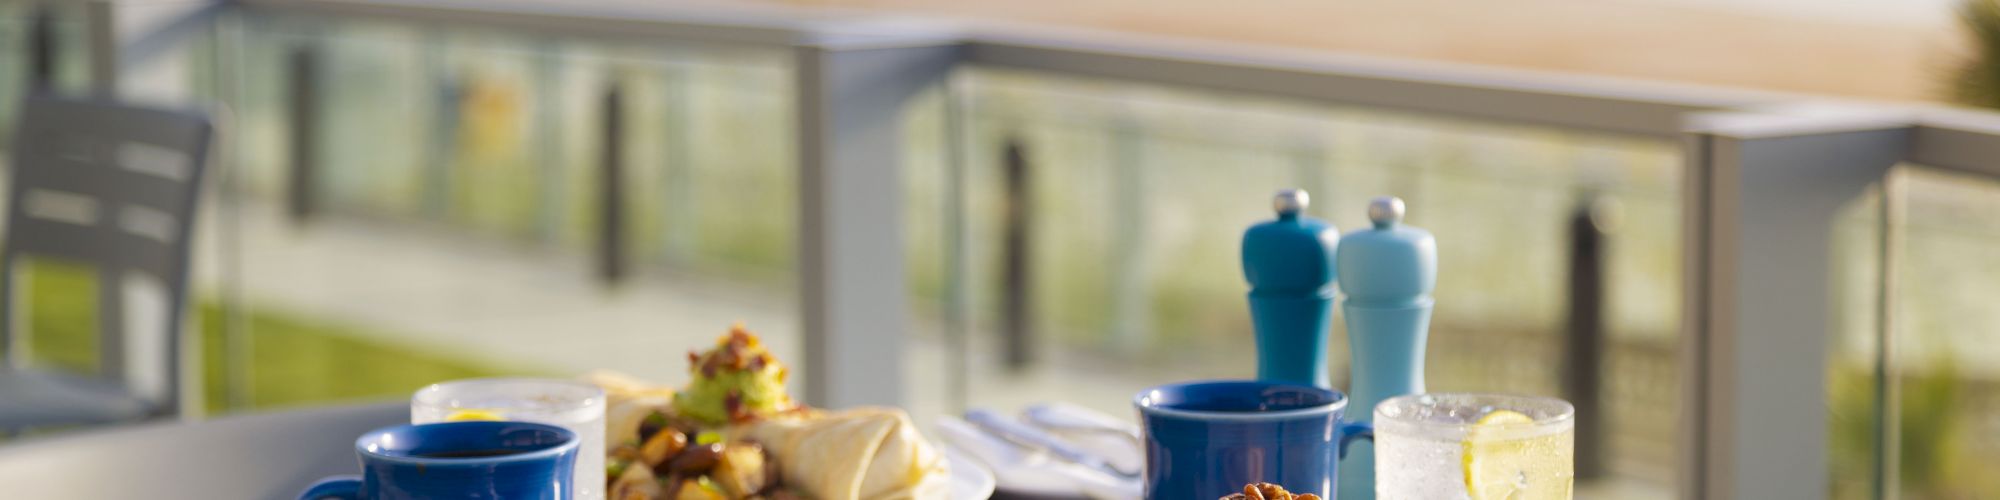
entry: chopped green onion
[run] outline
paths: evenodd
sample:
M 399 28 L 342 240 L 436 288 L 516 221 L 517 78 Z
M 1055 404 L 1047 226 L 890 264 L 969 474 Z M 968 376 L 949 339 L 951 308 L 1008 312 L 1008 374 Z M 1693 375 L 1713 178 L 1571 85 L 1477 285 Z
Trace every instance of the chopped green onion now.
M 702 431 L 696 435 L 696 445 L 707 445 L 722 442 L 723 440 L 722 436 L 718 433 L 711 431 Z

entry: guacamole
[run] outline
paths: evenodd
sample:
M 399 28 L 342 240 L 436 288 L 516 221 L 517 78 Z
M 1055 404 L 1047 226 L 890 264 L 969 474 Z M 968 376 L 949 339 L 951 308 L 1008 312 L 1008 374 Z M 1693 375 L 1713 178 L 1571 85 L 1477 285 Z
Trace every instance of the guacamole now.
M 711 425 L 720 425 L 754 420 L 794 408 L 794 404 L 784 388 L 788 370 L 772 356 L 755 335 L 738 325 L 718 340 L 714 348 L 706 352 L 689 352 L 691 383 L 674 397 L 673 406 L 680 415 Z

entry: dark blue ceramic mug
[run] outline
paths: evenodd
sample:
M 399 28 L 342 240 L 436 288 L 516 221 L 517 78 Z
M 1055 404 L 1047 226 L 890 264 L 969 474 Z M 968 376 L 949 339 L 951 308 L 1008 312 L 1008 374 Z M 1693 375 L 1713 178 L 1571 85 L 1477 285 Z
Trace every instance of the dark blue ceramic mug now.
M 1295 493 L 1314 493 L 1325 499 L 1333 499 L 1338 461 L 1347 442 L 1358 437 L 1372 437 L 1368 423 L 1342 423 L 1347 400 L 1341 392 L 1310 386 L 1258 381 L 1201 381 L 1166 385 L 1139 392 L 1134 403 L 1141 416 L 1146 456 L 1145 491 L 1147 499 L 1214 499 L 1241 490 L 1245 484 L 1260 482 L 1276 483 Z
M 568 500 L 573 495 L 572 477 L 580 440 L 574 432 L 555 426 L 524 422 L 468 421 L 395 426 L 374 430 L 355 441 L 363 472 L 361 476 L 333 476 L 317 482 L 299 496 L 300 500 L 393 500 L 438 498 Z

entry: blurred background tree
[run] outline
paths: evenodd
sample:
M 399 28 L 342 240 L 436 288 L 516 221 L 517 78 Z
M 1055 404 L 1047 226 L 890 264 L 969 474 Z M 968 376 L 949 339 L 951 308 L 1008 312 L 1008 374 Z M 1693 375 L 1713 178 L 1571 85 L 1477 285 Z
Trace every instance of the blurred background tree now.
M 1978 107 L 2000 109 L 2000 0 L 1966 0 L 1959 8 L 1959 17 L 1968 39 L 1969 56 L 1958 65 L 1947 81 L 1948 96 L 1953 102 Z
M 1945 355 L 1919 365 L 1924 368 L 1895 378 L 1902 394 L 1896 403 L 1900 414 L 1896 428 L 1890 431 L 1897 434 L 1899 488 L 1900 498 L 1926 500 L 1982 499 L 1979 492 L 1990 486 L 1967 448 L 1969 426 L 1965 419 L 1964 400 L 1970 396 L 1951 356 Z M 1881 395 L 1875 392 L 1874 375 L 1866 370 L 1840 369 L 1831 380 L 1833 419 L 1829 428 L 1835 499 L 1873 498 L 1870 479 L 1874 462 L 1880 458 L 1873 438 L 1877 422 L 1875 408 Z

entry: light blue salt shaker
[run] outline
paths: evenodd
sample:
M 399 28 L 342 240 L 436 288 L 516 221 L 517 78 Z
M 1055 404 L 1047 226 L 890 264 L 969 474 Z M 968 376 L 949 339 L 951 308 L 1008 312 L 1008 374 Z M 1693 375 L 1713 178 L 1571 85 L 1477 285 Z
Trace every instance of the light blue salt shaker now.
M 1351 348 L 1353 376 L 1347 420 L 1372 423 L 1373 410 L 1382 400 L 1401 395 L 1424 392 L 1424 358 L 1436 276 L 1436 242 L 1427 230 L 1401 224 L 1406 205 L 1394 196 L 1373 199 L 1367 209 L 1372 226 L 1341 237 L 1336 257 L 1339 288 L 1344 296 L 1342 304 Z M 1358 442 L 1353 445 L 1339 470 L 1337 500 L 1370 500 L 1375 498 L 1373 442 Z
M 1327 354 L 1335 293 L 1334 254 L 1340 235 L 1333 225 L 1302 214 L 1311 200 L 1304 190 L 1289 189 L 1278 192 L 1273 201 L 1276 218 L 1253 226 L 1244 232 L 1241 249 L 1242 267 L 1251 288 L 1248 297 L 1256 336 L 1258 380 L 1330 388 Z

